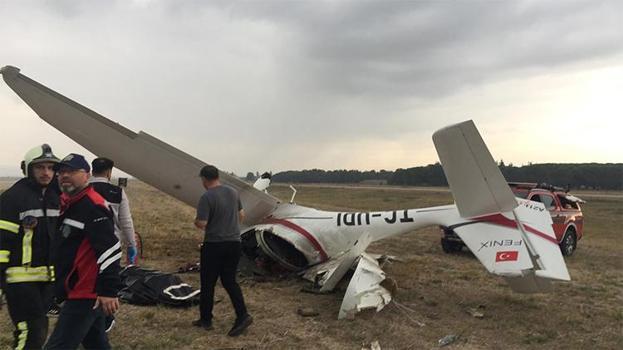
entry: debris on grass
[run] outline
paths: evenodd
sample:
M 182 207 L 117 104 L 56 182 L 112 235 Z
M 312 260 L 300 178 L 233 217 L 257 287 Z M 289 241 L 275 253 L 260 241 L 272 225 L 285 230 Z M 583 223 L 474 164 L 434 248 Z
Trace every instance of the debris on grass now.
M 395 299 L 391 305 L 394 305 L 398 310 L 402 312 L 405 317 L 410 321 L 420 327 L 424 327 L 425 323 L 422 322 L 415 319 L 412 315 L 416 314 L 416 311 L 403 304 L 397 302 Z
M 303 308 L 299 308 L 297 311 L 298 314 L 304 317 L 310 317 L 319 315 L 319 312 L 315 309 L 311 307 L 301 307 Z
M 484 313 L 480 311 L 478 311 L 478 309 L 473 308 L 469 308 L 465 310 L 465 311 L 472 316 L 472 317 L 481 319 L 484 318 Z
M 381 348 L 380 344 L 378 340 L 375 340 L 370 343 L 369 347 L 366 346 L 362 347 L 362 350 L 381 350 Z
M 459 339 L 460 336 L 458 335 L 453 334 L 449 334 L 440 339 L 439 339 L 438 343 L 439 347 L 443 347 L 451 344 L 455 342 Z
M 200 263 L 198 262 L 193 263 L 189 262 L 179 267 L 177 272 L 180 273 L 195 272 L 199 272 L 200 270 Z

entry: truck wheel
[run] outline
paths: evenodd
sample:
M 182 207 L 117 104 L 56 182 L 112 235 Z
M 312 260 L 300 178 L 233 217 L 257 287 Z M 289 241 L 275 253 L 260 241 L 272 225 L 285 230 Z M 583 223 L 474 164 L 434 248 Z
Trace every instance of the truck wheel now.
M 441 245 L 443 252 L 448 253 L 452 253 L 452 246 L 451 242 L 450 242 L 444 238 L 441 238 Z
M 462 244 L 459 242 L 452 241 L 444 238 L 441 238 L 441 246 L 443 251 L 448 254 L 457 252 L 462 250 Z
M 559 245 L 563 256 L 571 256 L 574 252 L 576 248 L 577 242 L 577 237 L 575 233 L 572 229 L 568 229 L 563 238 L 563 239 Z

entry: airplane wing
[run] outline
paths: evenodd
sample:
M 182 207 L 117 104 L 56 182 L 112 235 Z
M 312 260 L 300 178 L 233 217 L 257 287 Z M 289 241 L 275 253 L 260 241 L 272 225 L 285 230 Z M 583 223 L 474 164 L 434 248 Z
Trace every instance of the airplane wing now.
M 206 163 L 144 132 L 136 133 L 116 123 L 56 92 L 20 73 L 18 68 L 6 65 L 0 71 L 6 83 L 45 121 L 79 144 L 98 156 L 113 159 L 118 168 L 155 187 L 191 206 L 195 207 L 204 191 L 198 177 L 199 171 Z M 237 178 L 221 171 L 220 176 L 221 182 L 238 189 L 246 216 L 245 225 L 254 225 L 270 214 L 279 203 L 278 199 L 257 189 Z

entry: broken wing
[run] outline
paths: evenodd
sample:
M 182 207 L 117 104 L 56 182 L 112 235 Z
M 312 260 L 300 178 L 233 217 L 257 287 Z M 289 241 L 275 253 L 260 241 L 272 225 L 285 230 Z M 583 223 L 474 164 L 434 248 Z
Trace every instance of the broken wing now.
M 167 144 L 143 132 L 136 133 L 116 123 L 19 73 L 19 68 L 8 66 L 0 70 L 6 83 L 45 121 L 96 155 L 113 159 L 118 168 L 186 203 L 194 207 L 204 191 L 198 177 L 199 171 L 206 163 Z M 239 190 L 241 200 L 246 213 L 245 225 L 253 225 L 271 213 L 277 206 L 278 200 L 266 193 L 259 191 L 234 176 L 221 172 L 220 177 L 222 182 Z

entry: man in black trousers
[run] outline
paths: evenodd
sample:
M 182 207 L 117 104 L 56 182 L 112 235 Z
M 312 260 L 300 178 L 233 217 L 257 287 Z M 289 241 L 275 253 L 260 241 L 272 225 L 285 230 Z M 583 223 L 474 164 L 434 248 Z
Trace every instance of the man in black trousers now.
M 237 266 L 241 255 L 241 248 L 239 223 L 244 217 L 244 212 L 237 192 L 234 188 L 220 184 L 218 168 L 207 164 L 201 170 L 199 175 L 206 191 L 199 200 L 195 222 L 195 226 L 205 231 L 204 242 L 201 249 L 200 272 L 201 283 L 200 306 L 200 319 L 194 321 L 193 325 L 208 330 L 212 329 L 212 316 L 215 283 L 219 277 L 233 304 L 236 314 L 236 320 L 228 335 L 233 337 L 239 335 L 252 323 L 253 319 L 247 311 L 241 289 L 236 281 Z

